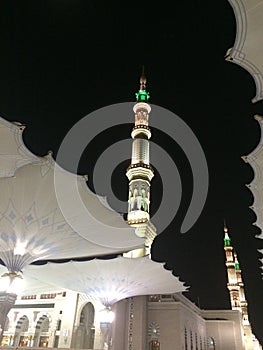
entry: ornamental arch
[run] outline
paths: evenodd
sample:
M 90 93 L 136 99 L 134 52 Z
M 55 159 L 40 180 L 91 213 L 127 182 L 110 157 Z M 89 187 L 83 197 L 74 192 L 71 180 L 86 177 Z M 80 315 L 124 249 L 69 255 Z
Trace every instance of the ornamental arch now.
M 35 332 L 34 337 L 33 346 L 38 347 L 48 347 L 50 333 L 49 331 L 51 323 L 51 319 L 49 315 L 47 314 L 42 314 L 44 315 L 40 316 L 36 324 Z
M 29 326 L 29 320 L 27 316 L 26 315 L 22 315 L 18 320 L 16 324 L 15 332 L 14 337 L 14 341 L 13 345 L 16 346 L 28 346 L 28 338 L 26 334 L 27 334 Z
M 76 330 L 75 343 L 74 347 L 77 349 L 93 349 L 94 345 L 95 329 L 94 325 L 95 309 L 92 303 L 91 302 L 87 302 L 82 309 L 80 313 L 79 322 L 79 323 Z

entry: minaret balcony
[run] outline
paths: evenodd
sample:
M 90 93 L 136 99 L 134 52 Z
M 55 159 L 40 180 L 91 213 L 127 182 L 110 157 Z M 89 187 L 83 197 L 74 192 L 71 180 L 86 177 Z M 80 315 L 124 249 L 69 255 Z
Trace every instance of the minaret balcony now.
M 133 139 L 137 136 L 141 134 L 146 135 L 146 136 L 149 140 L 151 137 L 151 133 L 150 128 L 146 125 L 138 124 L 140 125 L 136 125 L 133 129 L 131 133 L 131 135 Z
M 136 210 L 128 213 L 127 221 L 129 225 L 134 224 L 139 224 L 147 222 L 150 218 L 149 213 L 141 210 Z
M 145 179 L 149 181 L 151 181 L 154 175 L 153 169 L 152 169 L 151 165 L 142 163 L 138 163 L 136 164 L 132 164 L 127 168 L 126 175 L 130 181 L 136 178 L 137 179 Z
M 230 291 L 239 293 L 240 287 L 233 282 L 234 283 L 227 283 L 227 286 Z
M 147 110 L 148 114 L 149 113 L 151 112 L 151 108 L 149 104 L 144 102 L 138 102 L 134 105 L 133 110 L 135 114 L 138 111 L 136 110 L 143 109 Z

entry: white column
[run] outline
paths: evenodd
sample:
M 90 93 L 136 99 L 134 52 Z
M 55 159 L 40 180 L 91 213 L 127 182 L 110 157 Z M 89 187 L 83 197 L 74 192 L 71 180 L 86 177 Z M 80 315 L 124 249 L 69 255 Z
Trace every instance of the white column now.
M 0 325 L 2 330 L 0 336 L 0 345 L 1 343 L 4 329 L 7 316 L 8 313 L 15 303 L 17 296 L 16 294 L 5 292 L 0 292 Z

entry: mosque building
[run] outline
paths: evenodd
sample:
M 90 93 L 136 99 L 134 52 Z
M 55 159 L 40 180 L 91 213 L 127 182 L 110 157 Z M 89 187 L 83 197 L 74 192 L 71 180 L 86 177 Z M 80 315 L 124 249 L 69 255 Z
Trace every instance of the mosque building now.
M 70 208 L 70 226 L 64 219 L 52 187 L 56 166 L 51 154 L 44 157 L 37 157 L 26 148 L 22 139 L 23 125 L 9 122 L 0 117 L 0 258 L 3 264 L 0 268 L 0 340 L 2 349 L 27 348 L 122 350 L 209 350 L 258 350 L 262 348 L 253 334 L 249 320 L 248 309 L 239 261 L 226 226 L 224 228 L 224 248 L 226 259 L 227 286 L 231 306 L 229 310 L 202 310 L 187 298 L 187 287 L 175 276 L 150 258 L 151 244 L 158 233 L 150 218 L 150 187 L 154 173 L 149 160 L 150 118 L 151 107 L 144 74 L 142 74 L 134 108 L 135 124 L 131 135 L 133 140 L 131 163 L 126 172 L 129 181 L 128 212 L 127 223 L 116 213 L 101 204 L 102 199 L 87 190 L 86 179 L 79 177 L 73 178 L 84 203 L 94 216 L 98 215 L 102 222 L 83 215 L 74 206 L 72 175 L 59 168 L 59 179 L 67 191 L 63 199 L 72 201 Z M 263 41 L 262 30 L 263 0 L 228 0 L 235 14 L 237 31 L 234 46 L 227 51 L 226 60 L 241 66 L 249 72 L 254 79 L 256 91 L 253 103 L 263 99 Z M 249 186 L 254 196 L 253 209 L 257 217 L 256 225 L 263 231 L 262 200 L 263 137 L 259 144 L 249 155 L 242 158 L 253 167 L 255 177 Z M 69 260 L 74 257 L 95 257 L 96 259 L 85 261 L 74 261 L 36 266 L 30 265 L 36 260 Z M 26 283 L 21 292 L 18 296 L 12 282 L 21 282 L 22 276 Z M 256 119 L 263 136 L 263 116 L 255 115 Z M 117 256 L 109 260 L 99 259 L 107 255 Z M 92 228 L 91 232 L 85 232 L 87 225 Z M 9 281 L 6 287 L 2 284 L 4 279 Z M 114 224 L 111 230 L 109 223 Z
M 179 279 L 163 268 L 163 264 L 153 262 L 150 257 L 150 249 L 157 232 L 150 219 L 150 184 L 154 175 L 149 156 L 149 140 L 151 136 L 149 94 L 146 88 L 146 78 L 143 72 L 140 81 L 140 86 L 134 107 L 135 123 L 131 135 L 133 140 L 131 163 L 126 172 L 129 183 L 128 208 L 127 222 L 140 240 L 128 244 L 120 249 L 112 248 L 117 257 L 109 260 L 94 259 L 87 261 L 72 261 L 64 263 L 51 263 L 41 266 L 23 265 L 24 276 L 28 278 L 28 287 L 15 299 L 13 291 L 0 292 L 0 310 L 6 318 L 1 331 L 2 345 L 3 349 L 14 347 L 81 349 L 126 350 L 177 350 L 185 349 L 206 350 L 210 349 L 225 350 L 254 350 L 262 349 L 251 330 L 240 267 L 229 237 L 227 228 L 224 226 L 224 245 L 231 310 L 202 310 L 193 303 L 183 294 L 187 289 Z M 16 176 L 27 176 L 31 172 L 37 172 L 39 168 L 43 177 L 53 170 L 53 164 L 50 158 L 34 159 L 34 170 L 31 164 L 22 165 Z M 18 254 L 8 253 L 9 260 L 13 262 L 9 267 L 7 275 L 14 273 L 18 274 L 15 264 Z M 19 214 L 14 200 L 12 210 L 3 213 L 10 216 L 9 221 L 15 220 L 14 216 Z M 50 242 L 45 242 L 46 249 L 50 249 Z M 87 197 L 87 205 L 90 205 L 91 197 Z M 1 240 L 8 240 L 3 234 Z M 78 247 L 85 243 L 81 240 Z M 33 213 L 27 213 L 30 219 Z

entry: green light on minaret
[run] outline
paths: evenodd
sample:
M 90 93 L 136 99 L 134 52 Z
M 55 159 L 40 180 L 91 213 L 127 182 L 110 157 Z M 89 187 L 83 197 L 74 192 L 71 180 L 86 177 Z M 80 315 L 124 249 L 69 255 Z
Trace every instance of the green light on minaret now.
M 224 246 L 226 247 L 227 246 L 231 246 L 231 239 L 229 237 L 225 237 L 224 240 Z
M 138 93 L 134 94 L 136 95 L 136 101 L 139 102 L 143 102 L 148 101 L 148 100 L 150 97 L 149 93 L 145 90 L 139 90 Z
M 230 247 L 231 245 L 231 240 L 228 235 L 228 229 L 225 223 L 224 224 L 224 231 L 225 235 L 224 240 L 224 246 L 226 247 Z
M 240 266 L 238 261 L 236 261 L 235 264 L 235 269 L 238 270 L 240 269 Z

